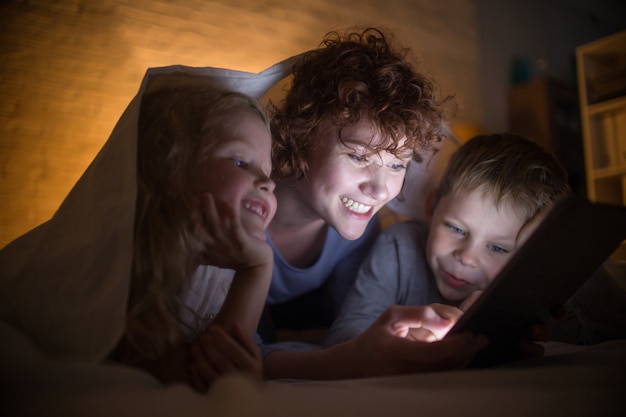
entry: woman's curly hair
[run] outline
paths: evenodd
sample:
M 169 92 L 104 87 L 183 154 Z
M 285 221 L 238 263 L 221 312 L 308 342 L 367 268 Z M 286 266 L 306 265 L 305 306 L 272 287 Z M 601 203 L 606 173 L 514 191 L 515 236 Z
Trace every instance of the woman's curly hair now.
M 331 32 L 325 36 L 320 48 L 306 53 L 294 66 L 291 88 L 280 108 L 272 105 L 272 129 L 274 141 L 274 175 L 279 178 L 294 176 L 299 179 L 305 176 L 308 170 L 308 152 L 314 146 L 315 134 L 334 127 L 340 129 L 355 124 L 363 117 L 369 119 L 389 142 L 373 148 L 375 152 L 386 151 L 398 154 L 410 149 L 415 152 L 430 148 L 444 137 L 444 107 L 454 99 L 451 95 L 439 100 L 436 96 L 437 86 L 433 80 L 415 70 L 407 58 L 409 49 L 393 49 L 387 36 L 379 28 L 367 28 L 363 30 L 351 29 L 343 36 L 336 32 Z M 406 136 L 406 143 L 400 143 Z

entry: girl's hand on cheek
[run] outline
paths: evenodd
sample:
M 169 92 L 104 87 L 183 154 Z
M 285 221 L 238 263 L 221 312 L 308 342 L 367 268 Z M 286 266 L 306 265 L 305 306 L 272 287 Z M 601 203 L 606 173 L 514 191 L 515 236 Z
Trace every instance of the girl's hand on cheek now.
M 223 268 L 238 270 L 257 266 L 272 263 L 273 255 L 271 248 L 267 242 L 254 237 L 245 231 L 240 220 L 240 208 L 230 206 L 217 200 L 209 193 L 203 195 L 203 205 L 204 239 L 204 263 Z

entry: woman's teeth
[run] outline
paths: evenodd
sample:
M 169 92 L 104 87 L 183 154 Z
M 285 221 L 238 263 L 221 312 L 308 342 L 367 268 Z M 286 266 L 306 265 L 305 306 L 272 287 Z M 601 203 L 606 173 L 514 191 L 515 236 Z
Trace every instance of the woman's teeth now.
M 360 214 L 368 212 L 371 208 L 373 206 L 366 205 L 356 202 L 349 198 L 345 197 L 341 197 L 341 200 L 348 209 L 352 211 Z

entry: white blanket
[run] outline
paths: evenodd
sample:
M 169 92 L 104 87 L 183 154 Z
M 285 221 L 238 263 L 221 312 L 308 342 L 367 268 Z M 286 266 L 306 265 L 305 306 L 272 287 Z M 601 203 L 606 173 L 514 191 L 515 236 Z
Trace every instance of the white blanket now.
M 50 220 L 12 242 L 0 251 L 0 320 L 10 323 L 28 335 L 46 355 L 80 358 L 98 361 L 106 357 L 120 338 L 124 327 L 132 256 L 132 238 L 136 193 L 136 163 L 137 121 L 141 96 L 147 88 L 156 89 L 163 85 L 220 83 L 258 98 L 269 91 L 291 72 L 292 57 L 257 74 L 222 69 L 173 66 L 148 69 L 137 95 L 128 106 L 106 143 Z

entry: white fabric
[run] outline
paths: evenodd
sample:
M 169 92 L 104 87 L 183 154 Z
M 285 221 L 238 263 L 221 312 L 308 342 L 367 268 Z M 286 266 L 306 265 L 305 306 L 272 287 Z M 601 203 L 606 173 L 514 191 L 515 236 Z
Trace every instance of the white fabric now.
M 186 330 L 190 339 L 197 335 L 200 330 L 206 328 L 213 320 L 219 312 L 225 300 L 234 276 L 234 270 L 202 265 L 196 271 L 193 278 L 183 290 L 181 297 L 182 310 L 180 314 L 180 319 L 189 326 Z
M 51 219 L 8 245 L 0 253 L 0 319 L 10 323 L 31 337 L 46 355 L 101 360 L 112 350 L 122 334 L 128 293 L 132 250 L 132 236 L 136 190 L 136 130 L 141 95 L 147 90 L 184 83 L 222 83 L 233 89 L 259 98 L 291 72 L 293 57 L 271 67 L 259 74 L 212 68 L 198 68 L 175 66 L 149 69 L 136 96 L 123 114 L 105 145 Z
M 113 348 L 123 329 L 132 249 L 132 233 L 135 193 L 135 143 L 134 138 L 139 104 L 136 98 L 131 103 L 117 125 L 110 138 L 91 165 L 50 220 L 10 244 L 0 252 L 0 318 L 11 323 L 31 337 L 45 354 L 92 359 L 102 359 Z

